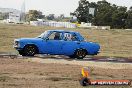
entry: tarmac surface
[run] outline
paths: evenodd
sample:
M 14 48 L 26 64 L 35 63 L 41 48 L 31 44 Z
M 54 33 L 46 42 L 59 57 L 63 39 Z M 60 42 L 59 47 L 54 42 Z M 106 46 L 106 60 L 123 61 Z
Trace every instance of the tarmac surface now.
M 34 57 L 23 57 L 19 55 L 15 55 L 14 53 L 14 55 L 4 54 L 0 54 L 0 57 L 8 57 L 12 59 L 16 58 L 19 59 L 24 59 L 30 61 L 42 63 L 51 63 L 62 64 L 77 65 L 85 66 L 98 67 L 103 68 L 118 69 L 126 69 L 131 67 L 132 69 L 132 58 L 123 58 L 117 57 L 119 58 L 112 57 L 96 56 L 87 56 L 86 58 L 82 59 L 73 59 L 66 56 L 60 55 L 37 55 Z

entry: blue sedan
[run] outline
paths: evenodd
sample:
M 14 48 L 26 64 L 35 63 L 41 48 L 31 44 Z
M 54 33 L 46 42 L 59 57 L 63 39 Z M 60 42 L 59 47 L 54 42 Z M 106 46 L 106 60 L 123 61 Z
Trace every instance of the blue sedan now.
M 83 59 L 86 55 L 96 55 L 98 54 L 100 49 L 100 45 L 96 43 L 90 42 L 86 42 L 82 36 L 81 37 L 80 33 L 72 31 L 58 30 L 50 30 L 46 31 L 39 36 L 35 38 L 25 38 L 15 39 L 14 42 L 14 48 L 18 51 L 20 55 L 25 56 L 34 56 L 36 54 L 42 54 L 59 55 L 65 55 L 70 57 L 71 58 Z

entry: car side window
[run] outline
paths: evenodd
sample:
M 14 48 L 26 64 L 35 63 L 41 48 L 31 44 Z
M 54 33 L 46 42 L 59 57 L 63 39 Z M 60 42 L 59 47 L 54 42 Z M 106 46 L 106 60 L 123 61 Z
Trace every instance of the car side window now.
M 62 38 L 62 33 L 58 32 L 54 32 L 47 38 L 50 40 L 61 40 L 62 39 L 61 36 Z
M 65 33 L 64 34 L 64 40 L 67 41 L 78 41 L 78 39 L 76 35 L 77 34 Z

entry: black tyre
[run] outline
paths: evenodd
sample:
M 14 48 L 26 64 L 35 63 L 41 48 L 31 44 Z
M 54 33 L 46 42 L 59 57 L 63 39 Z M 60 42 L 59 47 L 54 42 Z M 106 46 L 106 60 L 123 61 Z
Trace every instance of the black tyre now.
M 86 86 L 91 85 L 91 82 L 89 78 L 84 77 L 79 80 L 81 81 L 79 81 L 82 86 Z
M 82 59 L 87 55 L 87 51 L 84 49 L 79 49 L 75 51 L 75 57 L 78 59 Z
M 37 52 L 37 47 L 33 45 L 27 45 L 26 47 L 25 45 L 23 52 L 25 53 L 22 55 L 27 56 L 34 56 Z
M 81 80 L 79 81 L 82 87 L 83 86 L 87 86 L 88 82 L 88 79 L 86 78 L 81 78 L 83 79 L 79 79 Z
M 22 50 L 20 50 L 18 51 L 20 55 L 25 56 L 24 51 Z

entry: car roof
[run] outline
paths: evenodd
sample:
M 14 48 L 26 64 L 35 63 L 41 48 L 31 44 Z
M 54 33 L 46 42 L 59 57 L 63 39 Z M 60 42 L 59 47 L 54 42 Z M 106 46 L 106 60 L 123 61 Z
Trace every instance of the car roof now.
M 73 31 L 61 30 L 49 30 L 47 31 L 54 32 L 67 32 L 76 33 L 78 32 Z

